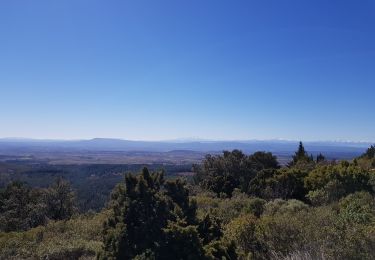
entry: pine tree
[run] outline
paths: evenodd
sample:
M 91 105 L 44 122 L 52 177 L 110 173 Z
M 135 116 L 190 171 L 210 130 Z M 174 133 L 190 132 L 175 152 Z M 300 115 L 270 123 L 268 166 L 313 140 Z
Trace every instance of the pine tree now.
M 317 154 L 317 157 L 316 162 L 319 163 L 325 161 L 325 156 L 322 154 L 320 152 L 318 156 Z
M 293 166 L 300 162 L 305 163 L 307 163 L 313 161 L 313 159 L 309 156 L 304 147 L 302 142 L 299 142 L 299 146 L 297 152 L 296 150 L 294 157 L 293 155 L 293 160 L 287 165 L 292 166 Z

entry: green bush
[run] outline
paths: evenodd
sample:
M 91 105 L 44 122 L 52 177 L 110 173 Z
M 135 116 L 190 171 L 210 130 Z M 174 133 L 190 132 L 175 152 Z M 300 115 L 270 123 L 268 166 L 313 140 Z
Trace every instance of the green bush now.
M 0 233 L 0 255 L 5 259 L 23 259 L 27 258 L 46 259 L 78 259 L 79 257 L 94 258 L 101 247 L 101 234 L 102 224 L 107 215 L 107 211 L 96 215 L 82 216 L 65 221 L 53 221 L 44 226 L 37 227 L 24 232 L 20 232 Z
M 246 214 L 252 214 L 259 217 L 263 212 L 266 201 L 262 199 L 254 197 L 249 197 L 242 193 L 234 193 L 234 196 L 231 198 L 219 199 L 221 198 L 214 198 L 203 196 L 197 196 L 193 198 L 197 201 L 198 211 L 198 216 L 202 218 L 205 214 L 209 214 L 214 216 L 221 220 L 223 224 L 227 224 L 233 219 L 241 215 Z

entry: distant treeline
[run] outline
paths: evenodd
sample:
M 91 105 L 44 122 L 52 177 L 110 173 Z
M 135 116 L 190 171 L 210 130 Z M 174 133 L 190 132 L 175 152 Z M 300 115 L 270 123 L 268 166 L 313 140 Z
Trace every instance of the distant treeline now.
M 78 209 L 82 212 L 90 210 L 98 211 L 104 207 L 109 198 L 110 193 L 117 183 L 123 179 L 123 175 L 128 172 L 139 172 L 145 165 L 152 170 L 164 169 L 166 177 L 175 177 L 179 172 L 191 172 L 191 164 L 185 165 L 174 165 L 154 164 L 150 165 L 136 164 L 101 164 L 79 165 L 55 165 L 35 163 L 31 162 L 19 164 L 14 162 L 0 163 L 0 188 L 3 188 L 13 181 L 17 181 L 25 183 L 31 187 L 38 188 L 45 188 L 54 183 L 57 179 L 62 178 L 70 183 L 76 194 Z

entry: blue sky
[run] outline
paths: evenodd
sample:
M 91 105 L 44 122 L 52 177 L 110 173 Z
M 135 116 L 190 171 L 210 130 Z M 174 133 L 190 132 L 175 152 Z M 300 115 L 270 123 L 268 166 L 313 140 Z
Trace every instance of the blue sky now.
M 358 140 L 375 141 L 374 99 L 375 95 L 375 1 L 319 1 L 284 0 L 232 1 L 206 0 L 174 1 L 122 1 L 73 0 L 69 1 L 28 1 L 6 0 L 0 3 L 0 137 L 20 137 L 73 139 L 99 137 L 107 137 L 142 140 L 159 140 L 192 137 L 211 139 L 272 139 L 276 138 L 302 140 Z

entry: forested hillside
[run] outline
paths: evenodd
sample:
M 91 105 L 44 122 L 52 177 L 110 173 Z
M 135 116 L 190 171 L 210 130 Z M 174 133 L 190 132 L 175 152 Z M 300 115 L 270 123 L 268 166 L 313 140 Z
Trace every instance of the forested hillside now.
M 150 164 L 144 165 L 140 164 L 82 164 L 54 165 L 36 162 L 33 160 L 27 162 L 11 161 L 0 163 L 0 188 L 5 188 L 10 182 L 15 181 L 21 182 L 30 188 L 47 188 L 60 178 L 67 180 L 75 192 L 77 210 L 82 213 L 89 210 L 96 211 L 100 211 L 105 205 L 109 198 L 112 189 L 123 179 L 123 175 L 128 172 L 138 172 L 146 165 L 151 170 L 156 170 L 163 169 L 167 178 L 172 178 L 181 175 L 188 175 L 191 170 L 191 164 Z
M 301 142 L 291 161 L 283 167 L 271 152 L 257 152 L 248 155 L 239 150 L 226 151 L 218 155 L 207 155 L 201 163 L 193 165 L 194 177 L 188 179 L 175 176 L 166 178 L 164 171 L 156 167 L 122 175 L 106 201 L 96 212 L 90 207 L 84 207 L 84 200 L 77 200 L 77 194 L 81 193 L 84 185 L 72 185 L 70 178 L 54 178 L 41 188 L 11 178 L 0 192 L 0 259 L 232 259 L 375 259 L 375 146 L 371 146 L 359 157 L 351 161 L 328 161 L 324 154 L 310 155 Z

